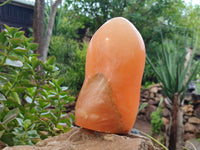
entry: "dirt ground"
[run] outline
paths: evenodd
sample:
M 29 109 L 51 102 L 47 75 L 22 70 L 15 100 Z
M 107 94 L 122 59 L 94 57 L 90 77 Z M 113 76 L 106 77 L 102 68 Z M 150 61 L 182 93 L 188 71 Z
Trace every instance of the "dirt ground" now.
M 151 126 L 150 122 L 146 121 L 143 119 L 138 117 L 136 120 L 135 125 L 134 123 L 134 128 L 144 132 L 150 135 L 151 135 Z

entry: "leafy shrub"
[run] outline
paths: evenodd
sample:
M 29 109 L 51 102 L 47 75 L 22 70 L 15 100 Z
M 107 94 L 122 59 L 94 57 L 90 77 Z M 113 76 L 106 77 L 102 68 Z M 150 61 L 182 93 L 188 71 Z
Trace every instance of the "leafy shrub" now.
M 162 97 L 161 99 L 158 106 L 157 110 L 151 113 L 153 114 L 150 115 L 151 119 L 151 129 L 153 133 L 158 134 L 159 134 L 162 129 L 164 125 L 163 126 L 162 115 L 162 108 L 160 107 L 161 103 L 162 105 L 163 99 Z
M 163 126 L 162 115 L 161 117 L 162 109 L 161 108 L 157 108 L 159 109 L 155 111 L 153 112 L 152 112 L 151 116 L 150 116 L 152 120 L 151 121 L 151 129 L 153 133 L 158 134 L 159 134 Z
M 50 44 L 50 48 L 48 53 L 50 57 L 51 56 L 55 56 L 56 58 L 56 62 L 59 63 L 66 64 L 68 65 L 71 58 L 72 57 L 74 56 L 75 50 L 79 48 L 79 44 L 74 40 L 70 39 L 66 39 L 65 37 L 61 35 L 62 36 L 52 36 Z
M 76 49 L 74 56 L 72 57 L 70 61 L 70 65 L 68 66 L 66 66 L 66 73 L 63 75 L 66 76 L 66 85 L 68 85 L 70 90 L 71 90 L 72 94 L 77 95 L 79 92 L 82 86 L 85 76 L 85 63 L 86 59 L 87 45 L 86 43 L 83 43 L 83 45 L 82 49 Z
M 67 132 L 71 126 L 74 117 L 72 115 L 70 118 L 66 116 L 64 105 L 74 100 L 74 98 L 68 95 L 67 88 L 60 86 L 64 80 L 63 78 L 57 79 L 53 79 L 53 74 L 59 69 L 55 67 L 55 57 L 51 57 L 44 63 L 37 59 L 38 54 L 33 54 L 33 50 L 37 49 L 37 44 L 32 43 L 33 39 L 24 37 L 24 32 L 16 28 L 5 26 L 7 28 L 0 33 L 0 108 L 0 140 L 10 145 L 28 144 L 31 145 L 35 143 L 35 139 L 41 138 L 42 139 L 47 138 L 47 136 L 54 136 L 61 132 Z
M 66 40 L 64 37 L 60 36 L 54 36 L 51 41 L 50 51 L 49 53 L 50 55 L 54 55 L 57 59 L 57 65 L 60 71 L 56 75 L 56 76 L 64 78 L 64 81 L 62 85 L 67 85 L 71 94 L 76 95 L 78 94 L 82 86 L 84 80 L 85 72 L 85 62 L 86 58 L 87 44 L 84 42 L 81 44 L 72 40 Z

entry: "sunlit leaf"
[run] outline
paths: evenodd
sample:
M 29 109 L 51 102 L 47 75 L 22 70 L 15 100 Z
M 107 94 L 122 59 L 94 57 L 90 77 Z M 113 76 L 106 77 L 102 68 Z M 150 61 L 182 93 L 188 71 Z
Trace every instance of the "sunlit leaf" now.
M 63 78 L 65 77 L 61 78 L 57 80 L 57 84 L 60 86 L 64 81 L 65 79 Z
M 13 51 L 19 53 L 24 53 L 28 52 L 28 50 L 22 47 L 16 47 L 16 49 L 15 47 Z
M 7 33 L 4 31 L 3 30 L 0 34 L 0 43 L 3 44 L 7 41 L 5 40 L 7 40 L 5 34 Z
M 0 138 L 1 138 L 5 131 L 6 130 L 1 130 L 0 133 Z
M 21 93 L 25 91 L 26 89 L 26 87 L 16 87 L 11 90 L 14 92 L 16 92 Z
M 25 130 L 26 129 L 32 124 L 30 119 L 26 119 L 23 123 L 24 125 Z
M 24 33 L 24 31 L 20 31 L 15 33 L 15 38 L 17 38 L 21 37 Z
M 18 67 L 22 67 L 23 65 L 23 63 L 21 61 L 17 60 L 12 60 L 7 58 L 6 61 L 6 63 L 4 64 L 11 66 Z
M 27 136 L 32 139 L 39 138 L 40 138 L 40 137 L 37 132 L 36 130 L 32 130 L 27 132 Z
M 17 122 L 18 122 L 19 126 L 24 127 L 23 121 L 24 120 L 20 118 L 16 118 Z
M 4 104 L 2 103 L 0 103 L 0 113 L 3 112 L 4 108 Z
M 16 47 L 23 42 L 22 41 L 22 40 L 17 38 L 13 38 L 11 39 L 10 40 L 11 44 L 15 47 Z
M 53 65 L 54 64 L 56 60 L 55 56 L 51 56 L 47 61 L 48 66 L 49 65 Z
M 28 45 L 28 49 L 32 50 L 36 50 L 38 48 L 38 44 L 36 43 L 31 43 Z
M 31 103 L 33 102 L 31 101 L 33 101 L 31 97 L 27 96 L 25 98 L 26 102 Z
M 0 101 L 6 101 L 7 100 L 5 96 L 4 95 L 0 93 Z
M 17 116 L 19 112 L 19 110 L 17 107 L 16 109 L 10 110 L 6 115 L 5 117 L 4 115 L 3 124 L 9 123 L 7 122 L 14 120 Z
M 14 61 L 19 60 L 19 58 L 12 56 L 7 56 L 8 59 L 9 57 L 9 59 Z

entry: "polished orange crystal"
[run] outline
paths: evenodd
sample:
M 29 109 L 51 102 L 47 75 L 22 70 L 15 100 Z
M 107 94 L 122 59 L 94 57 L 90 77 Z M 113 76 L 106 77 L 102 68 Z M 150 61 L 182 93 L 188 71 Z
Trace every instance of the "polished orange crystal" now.
M 116 17 L 108 21 L 99 28 L 94 35 L 91 40 L 88 47 L 86 59 L 86 70 L 84 83 L 78 98 L 75 109 L 75 124 L 84 128 L 102 132 L 113 133 L 128 133 L 133 126 L 137 115 L 139 104 L 141 83 L 145 62 L 145 48 L 143 40 L 140 34 L 131 22 L 124 18 L 120 17 Z

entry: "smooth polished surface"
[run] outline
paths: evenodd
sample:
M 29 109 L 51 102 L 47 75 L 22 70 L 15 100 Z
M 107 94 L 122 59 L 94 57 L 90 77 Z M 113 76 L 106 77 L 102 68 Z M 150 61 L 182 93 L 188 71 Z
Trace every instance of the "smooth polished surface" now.
M 93 130 L 111 133 L 128 133 L 133 126 L 137 115 L 139 104 L 141 83 L 145 62 L 145 48 L 143 40 L 140 34 L 131 22 L 126 19 L 121 17 L 117 17 L 108 21 L 99 28 L 94 35 L 91 40 L 88 47 L 86 59 L 86 69 L 85 80 L 77 101 L 75 109 L 75 121 L 76 125 Z

